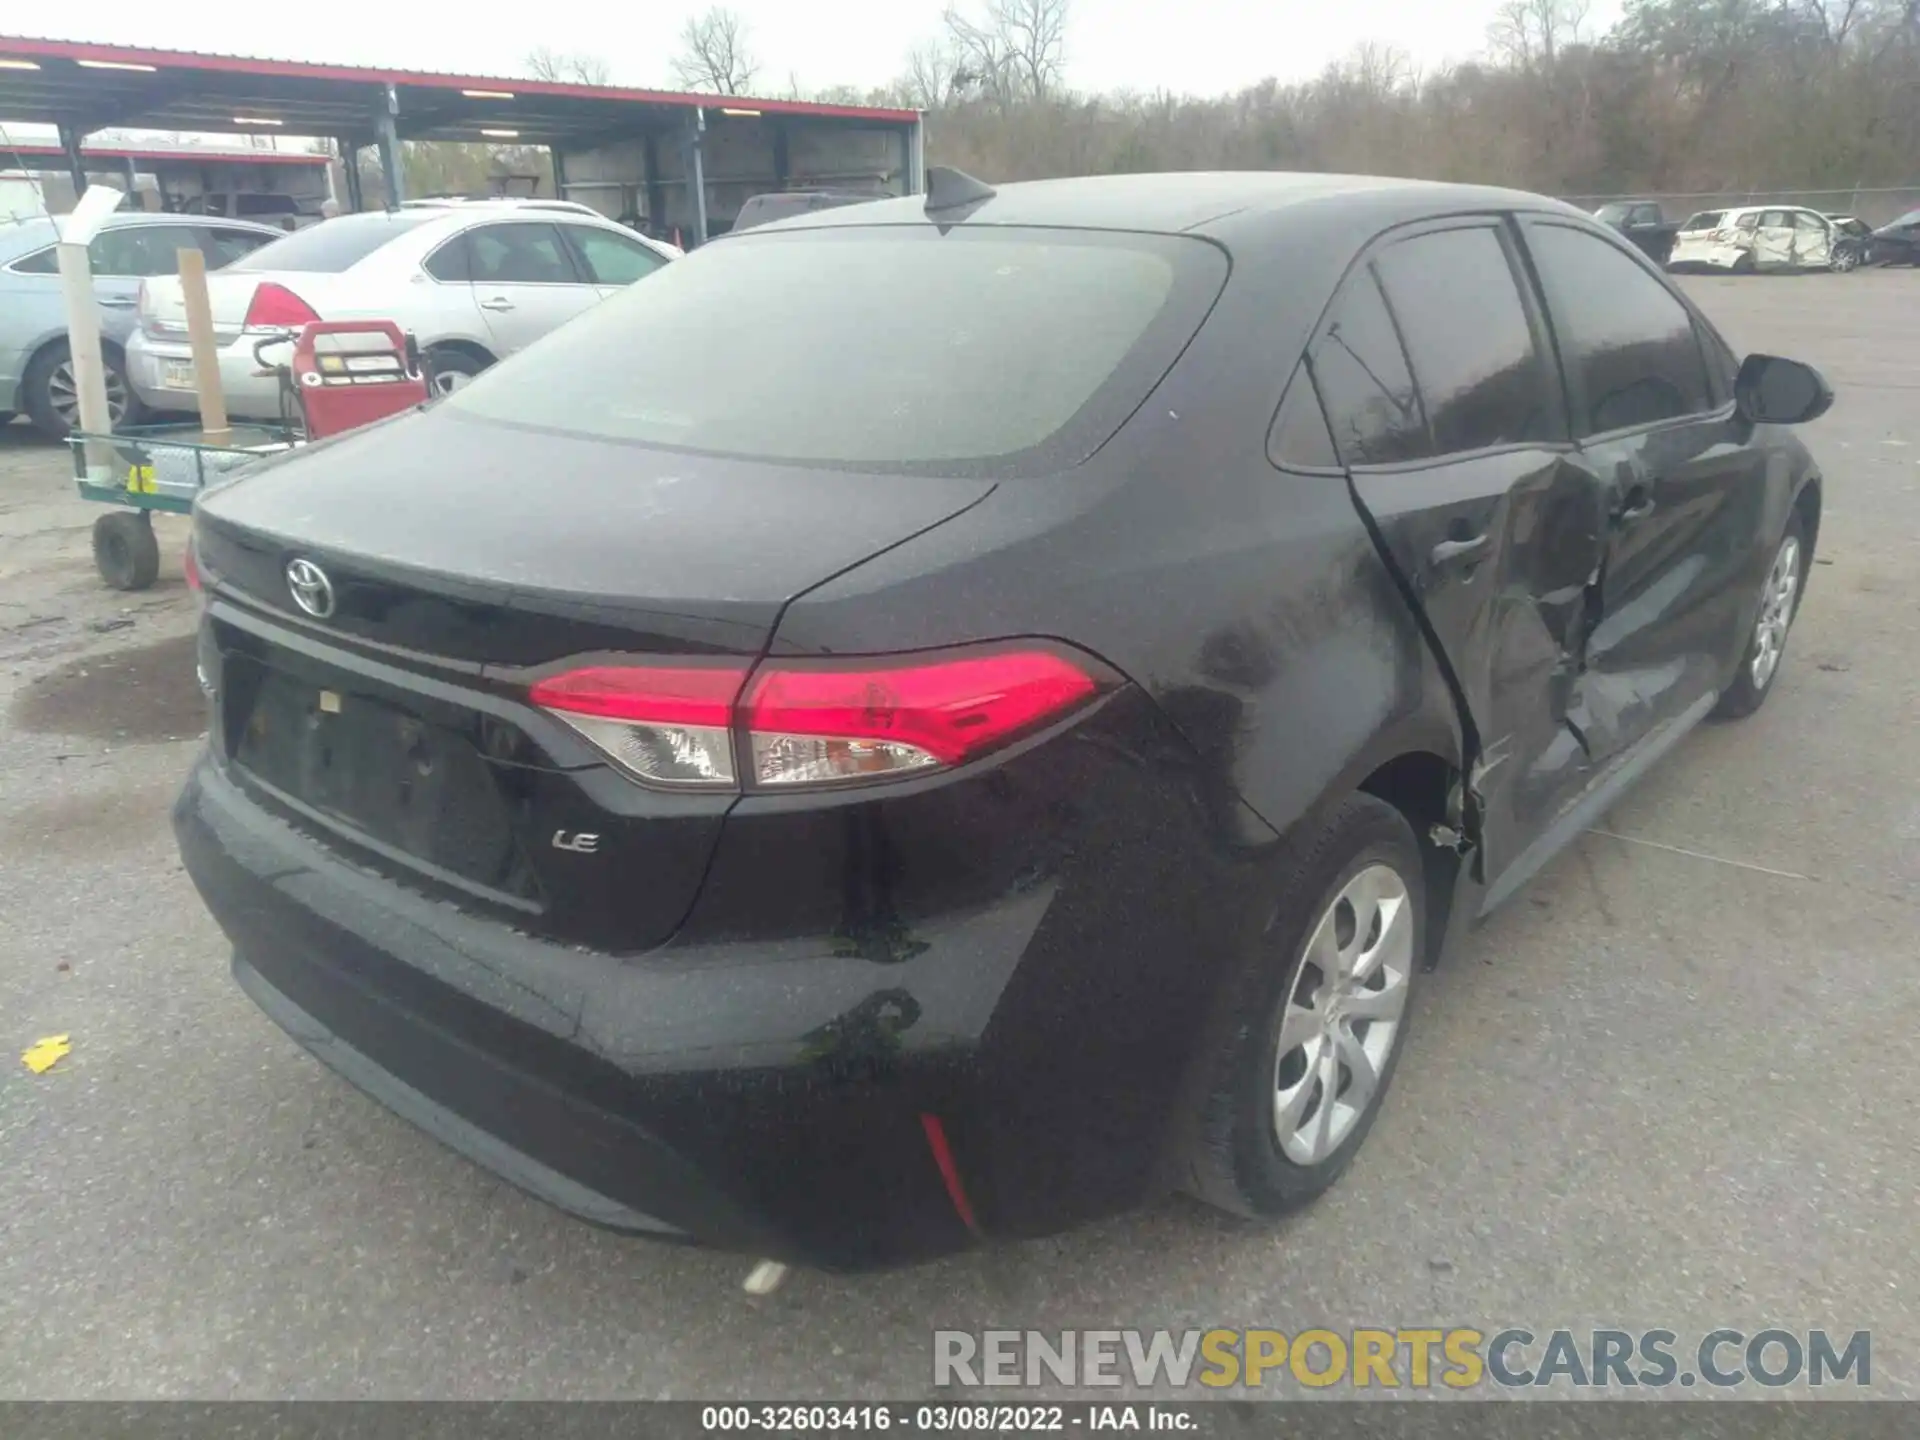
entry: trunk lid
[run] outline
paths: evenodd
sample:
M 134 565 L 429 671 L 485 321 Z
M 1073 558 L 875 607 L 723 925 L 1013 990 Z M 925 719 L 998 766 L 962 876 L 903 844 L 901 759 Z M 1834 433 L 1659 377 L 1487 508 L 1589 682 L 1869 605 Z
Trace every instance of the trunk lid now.
M 288 822 L 355 851 L 372 868 L 496 909 L 520 927 L 621 953 L 666 940 L 692 903 L 733 794 L 653 791 L 624 778 L 574 732 L 525 700 L 528 676 L 589 656 L 757 657 L 790 598 L 979 502 L 991 481 L 879 475 L 698 457 L 499 424 L 436 406 L 268 461 L 202 495 L 196 514 L 196 553 L 212 588 L 202 662 L 219 691 L 214 745 L 239 778 Z M 331 591 L 332 611 L 316 619 L 296 602 L 287 570 L 298 559 L 321 567 Z
M 275 272 L 228 269 L 210 272 L 206 278 L 216 340 L 221 345 L 229 344 L 243 333 L 245 319 L 257 288 L 264 283 L 278 284 L 298 296 L 325 318 L 329 313 L 327 292 L 334 276 L 300 272 Z M 177 276 L 155 276 L 142 282 L 139 322 L 143 332 L 163 340 L 184 340 L 188 337 L 183 288 Z

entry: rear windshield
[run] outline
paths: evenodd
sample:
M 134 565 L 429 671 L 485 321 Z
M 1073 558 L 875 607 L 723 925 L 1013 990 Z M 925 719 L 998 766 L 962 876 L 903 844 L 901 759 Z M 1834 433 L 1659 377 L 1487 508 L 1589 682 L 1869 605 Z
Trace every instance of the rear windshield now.
M 1898 217 L 1889 223 L 1890 226 L 1907 226 L 1920 224 L 1920 210 L 1914 210 Z
M 473 415 L 595 437 L 755 459 L 876 468 L 915 467 L 976 473 L 1064 467 L 1082 461 L 1124 422 L 1191 337 L 1226 277 L 1226 259 L 1212 244 L 1185 237 L 1002 228 L 970 230 L 888 226 L 753 232 L 695 251 L 452 394 L 446 403 Z
M 440 211 L 389 213 L 380 212 L 337 217 L 267 244 L 228 269 L 234 271 L 288 271 L 339 274 L 396 237 L 417 226 L 443 217 Z

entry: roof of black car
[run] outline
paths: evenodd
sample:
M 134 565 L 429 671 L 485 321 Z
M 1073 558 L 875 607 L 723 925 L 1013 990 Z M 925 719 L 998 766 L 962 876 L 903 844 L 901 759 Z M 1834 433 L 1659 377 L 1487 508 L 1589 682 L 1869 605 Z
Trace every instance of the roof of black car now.
M 1580 213 L 1544 197 L 1514 190 L 1394 178 L 1319 173 L 1248 171 L 1118 175 L 1009 183 L 997 186 L 991 198 L 956 212 L 951 218 L 966 225 L 1026 225 L 1166 232 L 1205 231 L 1230 217 L 1264 215 L 1311 204 L 1319 212 L 1346 196 L 1371 218 L 1383 210 L 1542 209 Z M 780 221 L 778 229 L 867 225 L 931 223 L 922 195 L 865 204 L 856 211 L 824 211 Z

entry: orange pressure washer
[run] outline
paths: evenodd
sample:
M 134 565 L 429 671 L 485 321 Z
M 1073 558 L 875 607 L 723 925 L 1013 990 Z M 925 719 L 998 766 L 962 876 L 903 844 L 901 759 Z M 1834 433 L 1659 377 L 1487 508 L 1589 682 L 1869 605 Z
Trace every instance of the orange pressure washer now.
M 424 403 L 431 394 L 415 338 L 388 320 L 312 321 L 299 329 L 264 339 L 254 347 L 256 362 L 281 378 L 283 419 L 292 421 L 291 410 L 298 409 L 309 442 L 350 430 Z M 263 350 L 292 343 L 291 359 L 277 363 L 266 360 Z

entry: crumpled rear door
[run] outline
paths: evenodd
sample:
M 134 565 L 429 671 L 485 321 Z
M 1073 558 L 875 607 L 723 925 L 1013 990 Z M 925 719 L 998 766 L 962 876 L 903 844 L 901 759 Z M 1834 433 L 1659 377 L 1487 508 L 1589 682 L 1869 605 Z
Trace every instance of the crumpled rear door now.
M 1795 234 L 1790 215 L 1783 211 L 1769 211 L 1764 214 L 1755 233 L 1755 263 L 1761 268 L 1787 268 L 1793 264 Z

